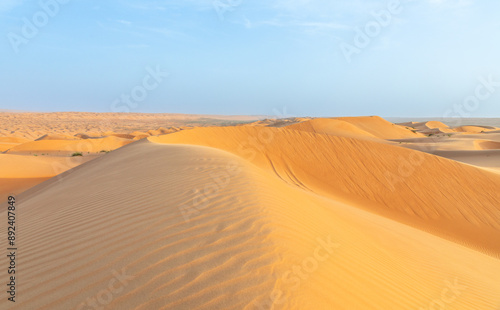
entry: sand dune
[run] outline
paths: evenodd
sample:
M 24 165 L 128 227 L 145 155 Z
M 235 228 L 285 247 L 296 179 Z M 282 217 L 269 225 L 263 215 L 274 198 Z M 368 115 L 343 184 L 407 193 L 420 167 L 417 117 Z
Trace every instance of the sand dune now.
M 19 144 L 31 141 L 28 139 L 16 137 L 9 136 L 11 137 L 0 137 L 0 143 L 15 143 Z
M 497 130 L 496 129 L 495 127 L 487 126 L 459 126 L 461 127 L 454 128 L 453 127 L 454 131 L 458 132 L 469 133 L 478 133 L 485 132 L 493 130 Z
M 35 141 L 52 140 L 76 140 L 80 138 L 78 137 L 68 135 L 56 134 L 46 134 L 36 139 L 35 140 Z
M 414 132 L 406 127 L 401 126 L 391 123 L 384 119 L 380 117 L 376 116 L 372 116 L 368 117 L 347 117 L 335 118 L 338 120 L 347 122 L 355 126 L 360 129 L 370 133 L 375 136 L 382 139 L 392 139 L 413 138 L 422 137 L 423 135 L 419 133 Z
M 449 150 L 447 151 L 437 151 L 434 153 L 435 155 L 455 160 L 456 161 L 465 163 L 479 167 L 494 168 L 500 168 L 500 160 L 499 162 L 500 154 L 500 150 L 478 150 L 474 151 L 466 150 Z
M 423 135 L 412 131 L 406 127 L 393 124 L 379 117 L 374 116 L 370 117 L 364 117 L 324 118 L 319 118 L 308 120 L 295 124 L 287 126 L 288 129 L 298 130 L 315 133 L 357 138 L 373 140 L 373 138 L 384 139 L 391 139 L 414 138 L 423 137 Z
M 29 142 L 30 140 L 24 138 L 12 137 L 0 137 L 0 152 L 4 152 L 13 147 L 26 142 Z
M 437 121 L 428 121 L 424 122 L 410 122 L 398 124 L 405 127 L 410 127 L 416 130 L 421 133 L 426 134 L 433 134 L 448 133 L 455 132 L 454 130 L 450 128 L 445 124 L 441 122 Z
M 24 297 L 11 309 L 87 309 L 94 303 L 109 309 L 409 309 L 430 307 L 436 303 L 443 303 L 454 309 L 493 309 L 500 296 L 497 283 L 500 269 L 497 259 L 379 216 L 302 190 L 290 185 L 234 155 L 206 147 L 155 144 L 142 140 L 67 172 L 57 180 L 51 180 L 32 189 L 19 198 L 24 219 L 23 238 L 19 246 L 23 248 L 23 280 L 18 286 Z M 6 306 L 6 300 L 1 299 L 0 307 Z
M 286 182 L 307 190 L 350 203 L 421 228 L 426 229 L 445 237 L 453 238 L 475 246 L 480 250 L 497 255 L 500 253 L 500 214 L 500 178 L 494 174 L 449 160 L 415 151 L 370 141 L 273 128 L 245 127 L 231 128 L 199 128 L 164 136 L 147 138 L 151 141 L 167 143 L 196 144 L 219 148 L 246 158 L 261 167 L 277 175 Z M 482 212 L 476 211 L 479 206 Z
M 167 122 L 164 116 L 84 113 L 40 114 L 41 123 L 32 122 L 31 128 L 14 125 L 30 116 L 8 117 L 0 113 L 0 119 L 16 130 L 0 131 L 0 146 L 9 151 L 0 155 L 0 204 L 12 193 L 17 195 L 20 251 L 19 265 L 18 300 L 14 305 L 0 298 L 0 309 L 263 309 L 475 309 L 498 310 L 500 299 L 500 148 L 500 135 L 492 130 L 482 133 L 475 128 L 462 128 L 465 132 L 445 132 L 451 129 L 439 122 L 408 123 L 396 125 L 378 117 L 312 119 L 308 118 L 271 119 L 228 127 L 212 126 L 202 117 L 179 116 L 175 121 Z M 0 268 L 0 278 L 7 279 L 6 268 Z M 0 221 L 0 230 L 6 231 L 6 221 Z M 0 217 L 7 218 L 4 202 Z M 72 152 L 82 152 L 84 156 L 71 157 Z M 0 263 L 7 267 L 7 257 L 3 256 Z
M 109 136 L 111 137 L 77 140 L 42 140 L 25 143 L 14 147 L 8 150 L 7 153 L 12 154 L 28 154 L 39 153 L 62 154 L 70 154 L 74 152 L 92 153 L 96 153 L 103 151 L 113 150 L 132 142 L 132 140 L 120 138 L 113 136 Z
M 448 126 L 443 123 L 439 121 L 428 121 L 430 122 L 425 122 L 425 127 L 426 125 L 429 129 L 440 128 L 448 128 Z
M 291 129 L 298 130 L 315 133 L 326 134 L 341 136 L 351 137 L 366 138 L 377 138 L 373 134 L 361 129 L 350 123 L 346 121 L 334 119 L 328 119 L 320 118 L 302 122 L 292 125 L 287 126 L 287 129 Z
M 0 201 L 6 201 L 7 196 L 12 195 L 17 195 L 34 186 L 43 182 L 48 179 L 77 166 L 92 159 L 89 157 L 73 157 L 69 158 L 61 157 L 37 156 L 39 157 L 4 154 L 0 154 Z
M 496 141 L 486 140 L 475 140 L 474 143 L 475 144 L 477 149 L 481 150 L 500 149 L 500 142 Z

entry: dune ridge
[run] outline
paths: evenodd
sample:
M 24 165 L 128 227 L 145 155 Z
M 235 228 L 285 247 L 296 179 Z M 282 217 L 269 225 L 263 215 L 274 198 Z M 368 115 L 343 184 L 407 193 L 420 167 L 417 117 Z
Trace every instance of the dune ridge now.
M 493 309 L 498 298 L 497 281 L 500 270 L 498 260 L 457 244 L 331 199 L 327 199 L 285 183 L 279 178 L 228 152 L 200 146 L 164 145 L 141 140 L 81 166 L 57 179 L 49 180 L 20 196 L 20 213 L 24 216 L 23 240 L 23 282 L 18 286 L 24 297 L 11 309 L 86 309 L 93 302 L 108 309 L 325 309 L 411 309 L 431 306 L 451 284 L 458 292 L 452 304 L 454 309 Z M 182 207 L 197 209 L 187 219 Z M 203 191 L 206 199 L 196 200 L 197 190 Z M 100 303 L 104 298 L 106 292 L 112 295 L 108 303 Z M 109 284 L 115 278 L 114 285 L 115 291 L 111 291 Z M 1 299 L 0 308 L 7 302 Z
M 500 244 L 493 240 L 500 238 L 500 179 L 498 175 L 456 162 L 424 153 L 385 144 L 351 138 L 317 134 L 281 128 L 243 127 L 213 128 L 199 128 L 168 135 L 148 138 L 150 141 L 175 144 L 193 144 L 209 146 L 232 152 L 277 175 L 287 183 L 326 196 L 342 200 L 421 228 L 430 229 L 435 233 L 473 245 L 484 251 L 496 255 L 500 254 Z M 474 208 L 480 207 L 480 211 Z
M 52 129 L 34 124 L 31 133 L 20 127 L 10 133 L 16 137 L 0 138 L 0 147 L 8 147 L 0 157 L 0 217 L 7 218 L 4 195 L 16 193 L 19 230 L 17 245 L 20 249 L 18 299 L 14 305 L 0 298 L 0 309 L 244 309 L 248 310 L 289 309 L 473 309 L 498 310 L 500 298 L 500 192 L 499 135 L 492 129 L 487 132 L 458 132 L 439 122 L 393 124 L 379 117 L 266 119 L 252 123 L 208 127 L 205 119 L 190 118 L 174 124 L 152 115 L 136 121 L 133 115 L 115 115 L 102 125 L 103 116 L 98 114 L 56 114 L 43 114 L 46 124 L 58 124 Z M 0 277 L 7 280 L 6 268 L 0 268 Z M 7 256 L 2 256 L 0 264 L 8 266 Z M 0 221 L 0 230 L 7 231 L 5 221 Z M 6 117 L 15 124 L 22 118 Z M 184 126 L 187 121 L 204 127 Z M 83 152 L 82 156 L 71 157 L 71 152 Z

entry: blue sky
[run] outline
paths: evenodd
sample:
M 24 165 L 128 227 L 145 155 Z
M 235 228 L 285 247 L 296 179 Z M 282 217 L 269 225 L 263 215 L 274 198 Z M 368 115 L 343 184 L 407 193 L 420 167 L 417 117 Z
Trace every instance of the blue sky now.
M 371 115 L 417 117 L 434 116 L 500 117 L 500 78 L 499 1 L 451 0 L 376 1 L 318 0 L 186 0 L 182 1 L 96 0 L 1 0 L 0 5 L 0 85 L 1 109 L 46 111 L 143 112 L 270 115 L 278 113 L 301 116 Z

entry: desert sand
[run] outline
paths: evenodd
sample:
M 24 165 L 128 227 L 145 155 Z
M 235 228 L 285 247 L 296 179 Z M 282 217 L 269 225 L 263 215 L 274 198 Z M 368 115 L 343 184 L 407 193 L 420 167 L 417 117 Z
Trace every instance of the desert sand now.
M 302 118 L 256 120 L 249 117 L 210 118 L 203 116 L 106 115 L 91 113 L 0 113 L 4 125 L 0 135 L 0 198 L 3 203 L 9 195 L 16 195 L 18 220 L 19 276 L 15 306 L 2 297 L 0 309 L 445 309 L 500 309 L 500 127 L 471 124 L 452 128 L 436 120 L 395 124 L 378 117 Z M 8 279 L 6 268 L 1 269 L 0 279 Z M 0 217 L 7 219 L 4 202 Z M 9 264 L 3 255 L 2 266 Z M 4 220 L 0 229 L 6 231 Z

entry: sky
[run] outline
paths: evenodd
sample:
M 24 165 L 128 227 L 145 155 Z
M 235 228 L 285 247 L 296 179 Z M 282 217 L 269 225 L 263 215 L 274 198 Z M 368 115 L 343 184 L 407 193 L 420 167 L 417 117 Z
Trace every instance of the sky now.
M 153 0 L 149 1 L 129 0 L 1 0 L 0 8 L 0 109 L 35 111 L 69 111 L 170 113 L 296 116 L 339 116 L 378 115 L 388 117 L 500 117 L 500 18 L 500 0 L 336 0 Z

